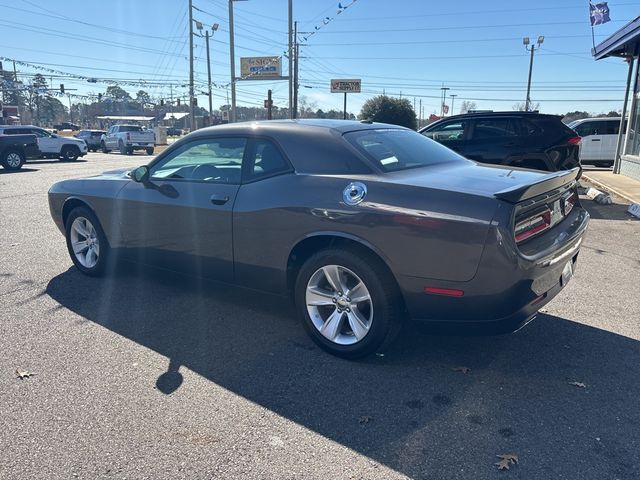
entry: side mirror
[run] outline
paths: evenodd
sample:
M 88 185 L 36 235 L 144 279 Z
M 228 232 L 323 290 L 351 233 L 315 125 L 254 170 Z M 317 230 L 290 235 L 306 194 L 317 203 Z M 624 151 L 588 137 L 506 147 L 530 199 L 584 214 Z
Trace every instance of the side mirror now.
M 146 183 L 149 178 L 149 169 L 147 165 L 143 165 L 134 169 L 130 172 L 130 176 L 132 180 L 138 183 Z

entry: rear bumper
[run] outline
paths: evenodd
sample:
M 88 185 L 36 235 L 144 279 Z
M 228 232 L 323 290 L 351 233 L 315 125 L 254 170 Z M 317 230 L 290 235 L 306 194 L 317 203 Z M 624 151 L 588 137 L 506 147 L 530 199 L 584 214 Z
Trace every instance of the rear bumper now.
M 524 255 L 505 237 L 508 233 L 497 227 L 493 228 L 475 277 L 467 282 L 446 282 L 427 278 L 399 276 L 398 280 L 410 316 L 415 320 L 448 327 L 462 327 L 470 333 L 487 334 L 503 333 L 516 330 L 531 320 L 542 307 L 553 299 L 567 284 L 562 280 L 563 272 L 569 261 L 574 269 L 589 219 L 588 212 L 576 207 L 569 217 L 554 232 L 553 246 L 542 249 L 538 255 Z M 434 287 L 465 292 L 460 296 L 448 296 L 425 293 L 425 287 Z

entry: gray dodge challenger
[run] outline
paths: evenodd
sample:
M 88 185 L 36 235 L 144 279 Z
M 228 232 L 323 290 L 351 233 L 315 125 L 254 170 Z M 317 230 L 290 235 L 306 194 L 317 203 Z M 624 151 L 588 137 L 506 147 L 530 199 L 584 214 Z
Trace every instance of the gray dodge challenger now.
M 589 217 L 579 202 L 576 186 L 579 169 L 551 173 L 478 164 L 417 133 L 401 127 L 370 122 L 301 120 L 229 124 L 198 130 L 176 142 L 147 165 L 54 184 L 49 191 L 50 212 L 65 237 L 71 260 L 82 273 L 95 276 L 105 274 L 117 256 L 260 290 L 292 296 L 309 335 L 320 347 L 340 357 L 355 358 L 383 349 L 394 337 L 407 317 L 440 325 L 468 326 L 485 333 L 512 332 L 526 323 L 565 286 L 572 276 Z

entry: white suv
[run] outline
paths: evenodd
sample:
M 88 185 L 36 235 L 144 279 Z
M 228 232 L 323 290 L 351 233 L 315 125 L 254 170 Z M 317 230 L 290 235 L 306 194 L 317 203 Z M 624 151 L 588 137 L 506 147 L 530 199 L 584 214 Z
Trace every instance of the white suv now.
M 10 135 L 25 134 L 32 134 L 36 136 L 39 149 L 43 158 L 60 158 L 64 160 L 73 161 L 82 156 L 86 155 L 88 150 L 86 142 L 80 139 L 60 136 L 56 134 L 53 134 L 42 128 L 34 126 L 22 125 L 0 125 L 0 134 Z
M 600 118 L 588 118 L 574 121 L 568 124 L 582 139 L 580 146 L 580 161 L 584 164 L 594 164 L 598 166 L 610 167 L 614 164 L 616 148 L 621 119 L 620 117 L 602 117 Z

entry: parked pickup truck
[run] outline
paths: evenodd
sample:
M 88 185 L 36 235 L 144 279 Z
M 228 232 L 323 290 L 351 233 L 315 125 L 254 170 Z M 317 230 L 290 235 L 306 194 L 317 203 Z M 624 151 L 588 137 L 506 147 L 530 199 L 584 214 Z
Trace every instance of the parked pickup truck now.
M 105 154 L 112 150 L 119 150 L 121 154 L 131 155 L 136 150 L 145 150 L 148 155 L 154 154 L 155 136 L 153 131 L 145 129 L 143 127 L 135 125 L 114 125 L 109 129 L 107 133 L 102 136 L 101 145 L 101 149 Z
M 25 162 L 26 158 L 39 157 L 40 153 L 37 141 L 36 136 L 32 134 L 16 135 L 6 135 L 0 134 L 0 162 L 5 169 L 10 170 L 19 170 Z

